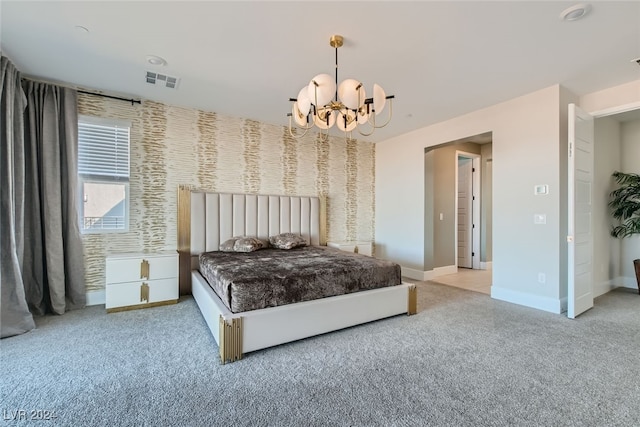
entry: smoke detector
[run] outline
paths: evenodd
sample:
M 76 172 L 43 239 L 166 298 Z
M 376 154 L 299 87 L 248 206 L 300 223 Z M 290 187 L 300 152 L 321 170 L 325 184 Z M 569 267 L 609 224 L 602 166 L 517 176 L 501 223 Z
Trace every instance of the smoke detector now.
M 146 82 L 153 85 L 157 86 L 164 87 L 171 89 L 177 89 L 180 79 L 176 77 L 170 76 L 164 74 L 158 73 L 151 71 L 146 71 Z
M 155 55 L 147 55 L 146 58 L 147 62 L 152 65 L 157 66 L 165 66 L 167 65 L 167 61 L 163 58 Z
M 591 10 L 591 4 L 582 3 L 581 4 L 577 4 L 570 7 L 561 12 L 560 19 L 564 21 L 575 21 L 581 19 L 587 15 Z

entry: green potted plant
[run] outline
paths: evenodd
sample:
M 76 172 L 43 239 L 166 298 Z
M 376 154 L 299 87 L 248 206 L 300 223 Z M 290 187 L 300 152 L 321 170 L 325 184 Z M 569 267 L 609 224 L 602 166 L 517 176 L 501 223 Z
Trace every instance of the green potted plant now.
M 629 237 L 640 233 L 640 175 L 631 173 L 625 173 L 616 171 L 612 175 L 620 187 L 610 193 L 610 200 L 609 205 L 612 209 L 612 216 L 616 219 L 620 221 L 620 224 L 613 227 L 611 231 L 612 236 L 618 238 Z M 634 265 L 639 294 L 640 292 L 640 259 L 634 259 Z

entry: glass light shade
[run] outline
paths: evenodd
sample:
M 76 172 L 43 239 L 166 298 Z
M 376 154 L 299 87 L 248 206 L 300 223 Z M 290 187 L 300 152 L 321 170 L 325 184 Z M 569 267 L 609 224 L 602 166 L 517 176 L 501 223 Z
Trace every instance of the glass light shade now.
M 321 107 L 328 104 L 329 102 L 335 94 L 336 90 L 336 85 L 332 77 L 327 74 L 319 74 L 312 79 L 307 87 L 308 91 L 307 94 L 310 102 L 318 107 Z M 318 87 L 313 83 L 317 83 Z
M 386 96 L 385 92 L 382 87 L 374 83 L 373 90 L 373 105 L 376 115 L 380 114 L 383 110 L 385 106 L 386 102 Z
M 336 112 L 336 127 L 340 130 L 344 132 L 349 132 L 353 130 L 357 126 L 357 122 L 355 120 L 355 113 L 350 110 L 344 109 Z M 345 117 L 346 119 L 346 125 L 345 122 Z
M 294 119 L 295 122 L 298 126 L 305 127 L 307 126 L 306 114 L 302 114 L 299 110 L 298 102 L 294 102 L 292 110 L 292 115 Z
M 297 105 L 299 110 L 301 114 L 305 116 L 309 113 L 311 102 L 308 96 L 308 87 L 304 86 L 299 92 L 297 98 Z
M 323 130 L 329 129 L 334 125 L 336 121 L 336 117 L 330 109 L 324 109 L 318 113 L 320 114 L 314 115 L 314 122 L 317 127 Z M 327 124 L 326 118 L 325 114 L 329 114 L 329 123 Z
M 348 108 L 354 110 L 362 106 L 366 97 L 364 86 L 362 86 L 360 82 L 354 79 L 347 79 L 342 81 L 338 87 L 338 96 L 342 103 Z M 356 89 L 359 85 L 360 89 Z

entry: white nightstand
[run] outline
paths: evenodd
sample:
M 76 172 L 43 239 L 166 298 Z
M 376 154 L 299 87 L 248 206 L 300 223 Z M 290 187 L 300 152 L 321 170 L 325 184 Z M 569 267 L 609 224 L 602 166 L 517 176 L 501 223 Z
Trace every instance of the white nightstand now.
M 140 253 L 113 254 L 106 257 L 106 302 L 105 307 L 108 312 L 113 312 L 176 303 L 179 297 L 178 278 L 178 252 L 172 252 L 150 254 Z
M 369 241 L 348 241 L 336 242 L 328 241 L 327 246 L 339 249 L 348 252 L 354 252 L 369 256 L 373 256 L 373 243 Z

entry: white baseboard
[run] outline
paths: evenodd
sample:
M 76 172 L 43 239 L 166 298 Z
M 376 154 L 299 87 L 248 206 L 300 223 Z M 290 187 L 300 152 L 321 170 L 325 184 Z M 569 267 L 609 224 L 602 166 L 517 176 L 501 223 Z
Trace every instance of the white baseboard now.
M 621 278 L 615 278 L 617 279 L 612 279 L 601 283 L 594 286 L 592 292 L 594 298 L 596 298 L 611 291 L 612 290 L 618 287 L 621 287 L 620 283 L 622 283 Z M 627 286 L 622 286 L 625 287 Z
M 492 261 L 488 261 L 490 262 L 480 262 L 480 269 L 483 270 L 492 270 Z
M 458 267 L 455 265 L 448 265 L 450 266 L 437 267 L 433 269 L 433 278 L 445 275 L 454 274 L 458 273 Z
M 86 291 L 86 306 L 99 305 L 104 305 L 106 301 L 106 296 L 105 291 L 103 288 L 102 290 Z
M 568 297 L 562 297 L 560 301 L 560 305 L 561 313 L 566 313 L 568 309 Z
M 618 278 L 614 279 L 615 281 L 614 282 L 617 287 L 622 287 L 634 289 L 638 289 L 638 286 L 636 278 L 634 277 L 619 276 Z
M 423 271 L 402 266 L 401 267 L 401 275 L 416 280 L 423 281 L 430 280 L 431 276 L 432 276 L 431 271 Z
M 449 265 L 451 266 L 437 267 L 432 270 L 424 271 L 401 266 L 401 275 L 416 280 L 425 281 L 430 280 L 437 277 L 450 274 L 454 274 L 458 272 L 458 268 L 454 265 Z
M 557 314 L 562 313 L 563 303 L 566 308 L 566 300 L 550 298 L 533 295 L 530 294 L 492 286 L 491 289 L 491 297 L 495 299 L 512 303 Z

